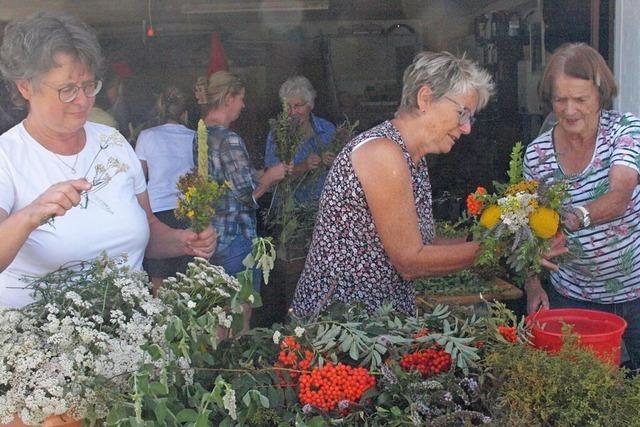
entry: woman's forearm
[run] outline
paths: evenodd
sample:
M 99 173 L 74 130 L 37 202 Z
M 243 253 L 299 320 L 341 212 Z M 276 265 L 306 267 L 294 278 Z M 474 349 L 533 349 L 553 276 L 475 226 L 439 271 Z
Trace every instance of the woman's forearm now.
M 395 256 L 390 258 L 392 263 L 403 279 L 410 280 L 426 276 L 440 276 L 461 270 L 472 266 L 475 261 L 479 247 L 479 243 L 475 242 L 468 242 L 464 243 L 440 245 L 435 244 L 427 245 L 423 245 L 422 248 L 412 253 L 406 250 L 397 252 Z
M 5 211 L 0 209 L 0 236 L 2 236 L 2 243 L 0 246 L 0 271 L 4 271 L 13 261 L 17 254 L 24 244 L 32 231 L 36 228 L 29 216 L 24 210 L 19 211 L 12 215 L 8 215 Z

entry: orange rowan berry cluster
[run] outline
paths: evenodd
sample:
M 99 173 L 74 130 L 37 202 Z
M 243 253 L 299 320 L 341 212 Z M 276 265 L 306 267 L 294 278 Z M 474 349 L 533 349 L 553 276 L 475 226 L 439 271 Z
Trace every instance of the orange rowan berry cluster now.
M 467 208 L 470 214 L 474 216 L 479 215 L 482 210 L 483 205 L 482 201 L 478 200 L 478 196 L 487 194 L 486 188 L 479 186 L 474 193 L 469 194 L 466 200 Z
M 502 335 L 505 340 L 511 343 L 516 343 L 517 339 L 516 327 L 503 326 L 499 326 L 498 328 L 498 332 Z
M 280 351 L 278 355 L 278 360 L 275 364 L 276 372 L 279 379 L 279 386 L 284 387 L 295 387 L 297 384 L 297 380 L 300 375 L 300 371 L 308 371 L 310 367 L 313 357 L 313 353 L 308 350 L 302 351 L 300 344 L 296 342 L 295 338 L 291 336 L 286 336 L 280 344 Z M 293 382 L 288 384 L 284 373 L 286 369 L 289 376 Z
M 375 386 L 375 378 L 365 368 L 359 367 L 354 367 L 340 363 L 336 365 L 327 364 L 320 368 L 316 367 L 311 373 L 303 374 L 300 378 L 299 399 L 302 404 L 309 404 L 323 411 L 328 412 L 336 408 L 339 402 L 346 401 L 352 403 L 357 403 L 365 392 L 369 389 Z
M 405 354 L 402 358 L 399 364 L 404 371 L 410 371 L 415 370 L 419 371 L 424 378 L 447 370 L 451 367 L 452 359 L 449 353 L 448 353 L 442 349 L 427 348 L 416 352 Z

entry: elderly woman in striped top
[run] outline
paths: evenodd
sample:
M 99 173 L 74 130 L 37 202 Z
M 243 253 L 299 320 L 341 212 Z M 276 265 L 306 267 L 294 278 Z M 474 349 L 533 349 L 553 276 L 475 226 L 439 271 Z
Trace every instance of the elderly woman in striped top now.
M 567 239 L 567 245 L 574 256 L 550 274 L 550 283 L 543 285 L 538 277 L 531 277 L 526 284 L 528 311 L 532 312 L 542 307 L 575 307 L 609 311 L 624 317 L 628 324 L 624 339 L 630 358 L 630 367 L 637 368 L 640 361 L 640 228 L 640 189 L 638 185 L 638 174 L 640 170 L 640 120 L 631 114 L 608 110 L 617 88 L 613 75 L 598 52 L 584 43 L 563 45 L 550 58 L 541 83 L 542 99 L 551 106 L 558 121 L 553 128 L 542 134 L 529 145 L 526 152 L 524 174 L 527 179 L 541 179 L 549 177 L 566 180 L 570 183 L 568 207 L 562 221 Z

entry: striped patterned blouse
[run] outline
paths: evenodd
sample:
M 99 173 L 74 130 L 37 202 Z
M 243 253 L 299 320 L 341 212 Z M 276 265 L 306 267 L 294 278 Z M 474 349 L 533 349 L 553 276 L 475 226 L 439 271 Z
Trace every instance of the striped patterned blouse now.
M 574 256 L 571 260 L 562 263 L 558 272 L 551 272 L 551 283 L 562 295 L 577 299 L 609 304 L 632 300 L 640 297 L 640 185 L 633 190 L 632 199 L 625 213 L 619 218 L 572 232 L 565 231 L 570 252 Z M 581 172 L 574 175 L 564 174 L 558 162 L 553 141 L 553 129 L 541 135 L 527 147 L 524 162 L 524 175 L 526 179 L 566 179 L 570 183 L 568 205 L 583 205 L 598 198 L 608 190 L 608 175 L 611 165 L 622 165 L 640 172 L 640 120 L 633 115 L 602 110 L 595 150 L 589 165 Z

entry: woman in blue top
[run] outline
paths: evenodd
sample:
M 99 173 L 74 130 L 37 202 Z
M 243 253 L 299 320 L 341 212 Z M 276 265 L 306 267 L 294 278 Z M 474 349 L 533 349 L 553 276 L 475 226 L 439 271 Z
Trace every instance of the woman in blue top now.
M 284 101 L 289 109 L 289 115 L 300 119 L 304 140 L 298 148 L 293 158 L 292 175 L 299 175 L 315 170 L 323 164 L 329 168 L 333 162 L 336 153 L 327 152 L 336 127 L 330 122 L 317 116 L 312 113 L 316 96 L 316 92 L 308 79 L 303 76 L 294 76 L 286 80 L 281 86 L 279 92 L 280 99 Z M 298 187 L 295 196 L 297 201 L 303 203 L 319 199 L 327 173 L 326 171 L 318 174 L 314 180 Z M 265 151 L 265 167 L 273 167 L 282 161 L 277 156 L 273 132 L 268 135 Z

